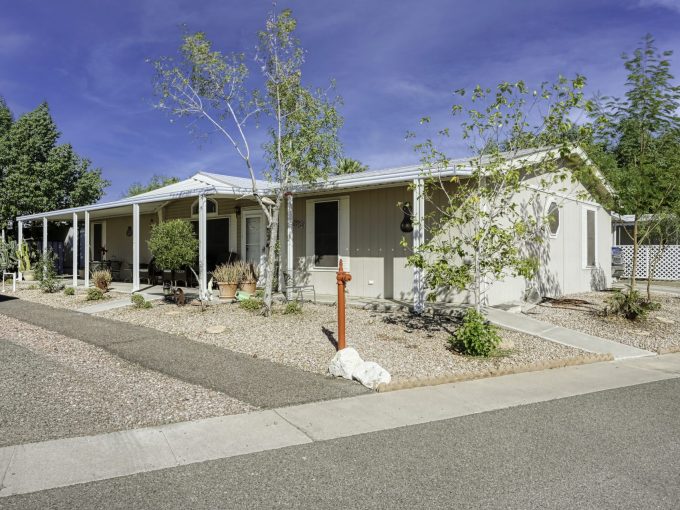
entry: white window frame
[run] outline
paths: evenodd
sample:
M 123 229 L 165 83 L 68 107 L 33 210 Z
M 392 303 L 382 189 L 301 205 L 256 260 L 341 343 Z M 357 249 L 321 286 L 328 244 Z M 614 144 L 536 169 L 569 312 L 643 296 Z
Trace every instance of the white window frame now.
M 548 203 L 546 211 L 548 212 L 548 223 L 547 228 L 550 239 L 555 239 L 558 237 L 561 230 L 563 217 L 562 216 L 562 209 L 556 200 L 551 199 Z M 549 217 L 550 207 L 553 203 L 557 208 L 558 224 L 556 232 L 553 234 L 551 230 L 550 225 Z
M 325 197 L 306 200 L 306 257 L 310 262 L 309 266 L 311 271 L 322 272 L 336 272 L 338 267 L 319 267 L 315 265 L 315 241 L 314 237 L 315 227 L 315 204 L 326 202 L 338 202 L 338 258 L 342 259 L 344 270 L 349 271 L 351 266 L 350 247 L 350 198 L 347 194 L 343 196 Z
M 215 205 L 215 213 L 206 213 L 206 218 L 213 218 L 218 217 L 219 213 L 219 208 L 217 200 L 213 198 L 206 198 L 206 202 L 213 202 Z M 198 199 L 191 203 L 190 212 L 190 218 L 194 219 L 199 217 L 198 210 L 194 215 L 194 207 L 197 207 L 198 203 Z M 206 205 L 206 212 L 207 210 L 207 203 Z
M 586 205 L 581 205 L 582 213 L 582 265 L 583 269 L 592 269 L 598 267 L 599 260 L 598 253 L 598 220 L 597 216 L 598 208 Z M 589 211 L 593 211 L 595 216 L 594 227 L 595 232 L 594 233 L 594 265 L 588 265 L 587 256 L 588 258 L 588 237 L 587 212 Z

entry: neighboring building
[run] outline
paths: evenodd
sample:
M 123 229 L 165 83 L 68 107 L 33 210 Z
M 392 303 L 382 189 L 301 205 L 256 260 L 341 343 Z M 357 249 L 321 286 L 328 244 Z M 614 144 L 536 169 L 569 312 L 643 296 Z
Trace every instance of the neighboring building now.
M 423 235 L 417 225 L 413 233 L 403 233 L 400 227 L 405 214 L 398 203 L 412 203 L 416 222 L 426 206 L 421 194 L 411 188 L 422 182 L 423 175 L 420 166 L 408 166 L 333 177 L 314 186 L 299 186 L 288 198 L 287 207 L 282 208 L 280 222 L 282 264 L 287 277 L 299 284 L 314 285 L 317 293 L 332 294 L 336 292 L 335 274 L 339 257 L 353 277 L 347 289 L 354 296 L 412 301 L 421 306 L 424 295 L 418 271 L 406 265 L 412 247 Z M 103 259 L 119 261 L 121 278 L 132 280 L 134 289 L 140 286 L 140 268 L 151 259 L 146 242 L 155 223 L 180 217 L 194 223 L 200 240 L 201 278 L 205 287 L 210 269 L 232 252 L 249 261 L 260 263 L 266 240 L 266 220 L 254 199 L 250 179 L 200 172 L 189 179 L 140 195 L 113 202 L 19 217 L 19 221 L 77 221 L 80 228 L 89 230 L 80 236 L 80 246 L 86 245 L 90 257 L 79 266 Z M 490 304 L 522 299 L 529 288 L 536 289 L 541 295 L 552 296 L 606 287 L 611 282 L 611 216 L 601 205 L 586 196 L 586 189 L 578 182 L 541 189 L 540 176 L 534 174 L 524 180 L 524 190 L 516 199 L 527 203 L 530 196 L 538 194 L 539 200 L 533 202 L 534 212 L 548 211 L 552 218 L 546 241 L 534 250 L 541 261 L 541 272 L 535 282 L 516 278 L 491 283 L 488 295 Z M 441 174 L 465 176 L 469 172 L 462 159 Z M 566 168 L 588 162 L 580 150 L 575 150 L 570 159 L 562 162 Z M 441 299 L 465 302 L 467 295 L 444 292 Z M 271 188 L 267 182 L 257 181 L 257 193 L 265 197 Z M 537 157 L 545 151 L 524 152 L 522 158 Z M 401 245 L 402 238 L 407 239 L 406 247 Z

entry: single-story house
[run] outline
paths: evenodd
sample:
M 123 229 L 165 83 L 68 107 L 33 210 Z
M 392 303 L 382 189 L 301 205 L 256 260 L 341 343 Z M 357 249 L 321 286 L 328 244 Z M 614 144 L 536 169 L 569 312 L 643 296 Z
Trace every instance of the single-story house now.
M 406 264 L 412 248 L 423 242 L 425 233 L 417 224 L 428 206 L 421 192 L 424 173 L 419 165 L 331 177 L 313 185 L 299 185 L 287 197 L 286 207 L 282 207 L 280 222 L 281 263 L 290 281 L 314 286 L 318 294 L 336 293 L 336 271 L 339 258 L 353 277 L 347 291 L 353 296 L 413 301 L 418 309 L 423 306 L 425 295 L 422 273 Z M 74 253 L 88 253 L 81 258 L 86 286 L 91 263 L 104 259 L 120 261 L 135 289 L 140 289 L 140 268 L 152 258 L 146 242 L 155 223 L 178 218 L 194 222 L 199 239 L 200 288 L 206 289 L 210 270 L 230 252 L 235 252 L 242 258 L 257 264 L 262 260 L 266 239 L 266 221 L 252 193 L 265 196 L 272 191 L 270 182 L 256 181 L 254 191 L 250 179 L 206 172 L 199 172 L 188 179 L 147 193 L 111 202 L 17 217 L 20 237 L 24 222 L 42 221 L 46 233 L 48 221 L 72 222 L 83 235 L 73 237 Z M 532 283 L 516 277 L 492 283 L 487 296 L 491 305 L 523 298 L 528 289 L 534 288 L 542 295 L 553 296 L 604 287 L 611 282 L 611 215 L 590 197 L 580 182 L 556 185 L 548 189 L 542 188 L 540 172 L 534 171 L 525 178 L 519 202 L 538 192 L 541 205 L 552 217 L 546 241 L 538 251 L 542 266 L 540 276 Z M 471 172 L 464 159 L 439 173 L 443 176 L 458 175 L 463 178 Z M 590 163 L 584 153 L 577 148 L 569 158 L 560 161 L 566 168 Z M 415 227 L 412 232 L 403 232 L 404 208 L 397 204 L 410 203 Z M 522 164 L 529 164 L 545 156 L 545 151 L 528 151 L 522 154 Z M 445 299 L 463 301 L 470 298 L 464 294 L 447 293 Z M 75 286 L 77 282 L 78 256 L 73 256 Z M 77 247 L 79 239 L 84 249 Z

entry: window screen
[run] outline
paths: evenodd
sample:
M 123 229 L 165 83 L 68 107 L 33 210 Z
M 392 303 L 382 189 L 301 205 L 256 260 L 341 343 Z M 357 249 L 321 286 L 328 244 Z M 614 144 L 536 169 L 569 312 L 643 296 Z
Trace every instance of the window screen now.
M 339 204 L 336 200 L 332 202 L 317 202 L 314 206 L 314 254 L 316 267 L 337 267 L 338 261 L 338 237 L 339 233 L 338 222 L 338 208 Z
M 596 248 L 595 225 L 595 211 L 591 210 L 586 210 L 586 229 L 587 227 L 586 238 L 587 243 L 586 250 L 586 265 L 593 268 L 596 264 Z

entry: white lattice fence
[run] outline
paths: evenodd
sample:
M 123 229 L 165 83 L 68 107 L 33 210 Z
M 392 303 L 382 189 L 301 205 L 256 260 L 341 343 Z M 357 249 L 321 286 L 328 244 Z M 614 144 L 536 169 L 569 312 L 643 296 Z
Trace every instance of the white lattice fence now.
M 638 247 L 638 258 L 635 279 L 642 279 L 647 278 L 650 265 L 655 264 L 655 269 L 653 275 L 653 279 L 664 280 L 680 280 L 680 245 L 670 245 L 665 247 L 661 252 L 660 259 L 654 260 L 661 249 L 657 246 L 649 246 L 643 245 Z M 632 265 L 633 249 L 633 245 L 623 245 L 618 247 L 622 249 L 622 257 L 625 268 L 624 277 L 630 277 Z

